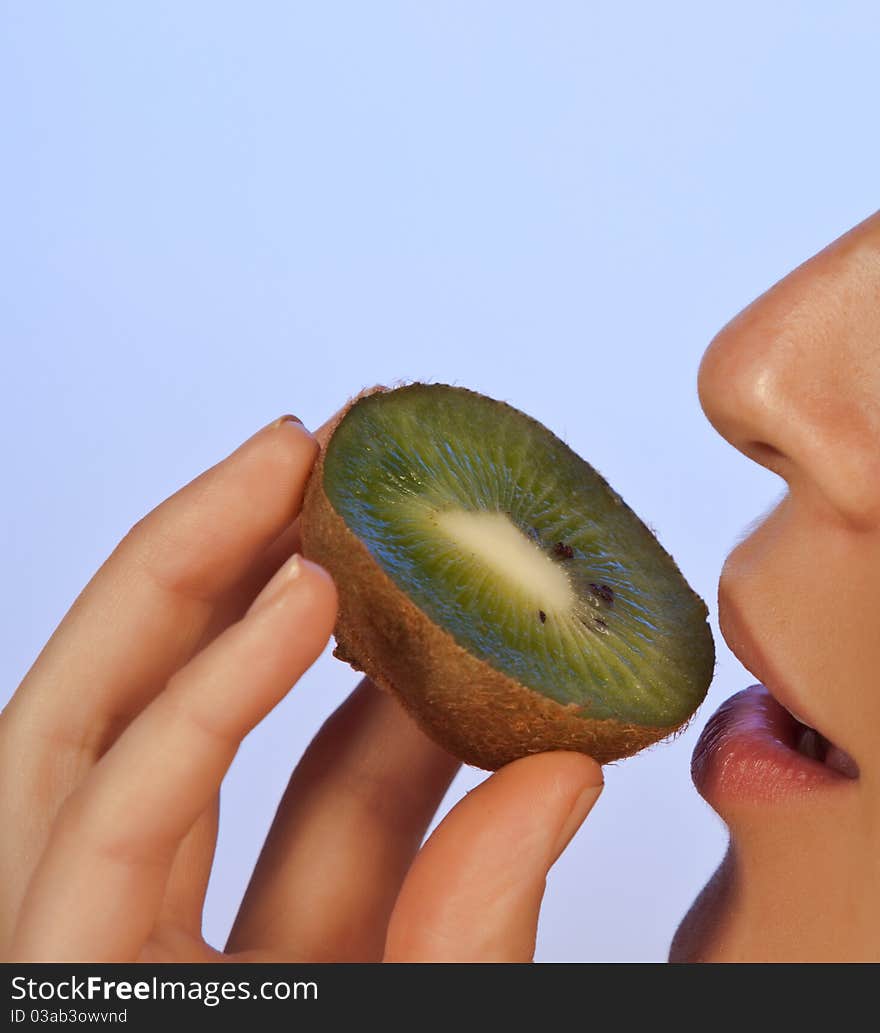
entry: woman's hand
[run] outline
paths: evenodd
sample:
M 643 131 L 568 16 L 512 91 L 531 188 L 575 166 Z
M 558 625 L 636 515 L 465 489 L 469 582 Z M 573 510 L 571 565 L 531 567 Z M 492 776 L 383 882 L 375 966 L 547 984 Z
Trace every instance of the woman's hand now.
M 299 556 L 297 514 L 319 444 L 296 420 L 276 420 L 136 524 L 81 593 L 0 717 L 0 952 L 11 961 L 202 961 L 216 959 L 299 961 L 529 961 L 546 873 L 597 799 L 602 783 L 600 767 L 582 754 L 554 753 L 525 758 L 492 775 L 454 808 L 419 852 L 422 837 L 458 765 L 420 732 L 395 701 L 364 680 L 322 728 L 291 777 L 224 953 L 210 948 L 201 937 L 202 910 L 216 839 L 219 786 L 244 736 L 273 708 L 324 649 L 334 625 L 337 603 L 334 583 L 323 569 Z

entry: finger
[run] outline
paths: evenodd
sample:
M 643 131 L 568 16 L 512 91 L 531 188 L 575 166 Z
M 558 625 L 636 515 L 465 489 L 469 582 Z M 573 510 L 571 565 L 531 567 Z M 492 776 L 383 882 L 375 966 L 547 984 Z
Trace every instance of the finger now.
M 602 772 L 594 760 L 577 753 L 557 752 L 528 756 L 504 767 L 464 798 L 445 818 L 418 855 L 404 883 L 389 924 L 385 960 L 396 962 L 527 962 L 533 957 L 539 910 L 548 871 L 589 812 L 602 790 Z
M 242 621 L 228 629 L 170 680 L 166 689 L 128 728 L 64 805 L 28 890 L 13 939 L 12 955 L 16 960 L 101 961 L 134 959 L 154 926 L 174 856 L 188 830 L 212 800 L 242 738 L 282 698 L 291 685 L 314 662 L 328 640 L 336 615 L 336 592 L 330 576 L 314 564 L 295 556 L 271 581 Z
M 215 797 L 189 830 L 175 853 L 165 889 L 157 924 L 166 927 L 175 927 L 183 930 L 193 937 L 199 937 L 201 933 L 204 905 L 216 844 L 219 813 L 219 798 Z
M 292 775 L 231 934 L 227 950 L 257 950 L 292 961 L 381 961 L 388 920 L 402 881 L 441 800 L 460 763 L 428 739 L 394 699 L 365 679 L 323 726 Z
M 300 423 L 284 419 L 263 429 L 222 462 L 201 475 L 137 523 L 82 592 L 30 670 L 4 716 L 32 746 L 34 736 L 51 743 L 54 749 L 70 746 L 100 754 L 119 730 L 194 652 L 211 617 L 214 602 L 246 573 L 250 566 L 295 517 L 319 446 Z

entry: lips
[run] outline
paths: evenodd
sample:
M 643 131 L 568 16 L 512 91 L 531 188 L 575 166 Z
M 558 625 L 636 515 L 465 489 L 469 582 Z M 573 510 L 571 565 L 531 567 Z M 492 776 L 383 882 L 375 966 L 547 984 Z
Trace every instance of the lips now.
M 850 784 L 857 773 L 854 763 L 840 750 L 839 767 L 827 764 L 830 749 L 816 747 L 814 756 L 798 748 L 817 734 L 794 718 L 770 693 L 764 685 L 757 684 L 738 693 L 722 704 L 709 721 L 696 746 L 692 762 L 692 775 L 698 791 L 717 810 L 723 811 L 730 803 L 772 803 L 803 796 L 819 789 Z
M 794 696 L 789 687 L 776 678 L 722 584 L 719 594 L 719 618 L 725 640 L 747 669 L 762 681 L 728 699 L 710 719 L 696 746 L 692 762 L 693 780 L 700 794 L 719 812 L 741 803 L 771 803 L 803 797 L 817 791 L 843 790 L 857 779 L 859 769 L 853 759 L 815 728 L 806 702 Z

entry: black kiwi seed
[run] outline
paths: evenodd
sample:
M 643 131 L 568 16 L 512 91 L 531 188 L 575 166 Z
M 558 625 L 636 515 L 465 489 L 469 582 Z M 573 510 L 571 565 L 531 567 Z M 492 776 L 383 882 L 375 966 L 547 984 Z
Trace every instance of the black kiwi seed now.
M 613 607 L 615 595 L 613 589 L 609 586 L 605 584 L 600 584 L 590 583 L 590 588 L 592 592 L 610 606 Z

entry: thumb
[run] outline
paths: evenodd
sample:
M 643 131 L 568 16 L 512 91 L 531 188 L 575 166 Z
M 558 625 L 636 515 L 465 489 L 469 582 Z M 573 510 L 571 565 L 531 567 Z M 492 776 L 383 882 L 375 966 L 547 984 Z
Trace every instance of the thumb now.
M 595 804 L 603 785 L 601 768 L 593 759 L 574 752 L 553 752 L 524 757 L 500 769 L 469 794 L 446 816 L 417 856 L 401 889 L 389 923 L 384 960 L 395 962 L 524 962 L 532 960 L 540 906 L 548 872 Z

